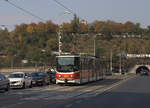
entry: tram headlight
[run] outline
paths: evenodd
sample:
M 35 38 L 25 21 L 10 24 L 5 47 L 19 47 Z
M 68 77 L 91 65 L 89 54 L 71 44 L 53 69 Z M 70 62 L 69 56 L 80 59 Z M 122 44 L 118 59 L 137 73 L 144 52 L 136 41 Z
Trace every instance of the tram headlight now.
M 70 75 L 71 78 L 75 77 L 73 76 L 75 75 Z
M 59 79 L 61 76 L 62 75 L 58 75 Z

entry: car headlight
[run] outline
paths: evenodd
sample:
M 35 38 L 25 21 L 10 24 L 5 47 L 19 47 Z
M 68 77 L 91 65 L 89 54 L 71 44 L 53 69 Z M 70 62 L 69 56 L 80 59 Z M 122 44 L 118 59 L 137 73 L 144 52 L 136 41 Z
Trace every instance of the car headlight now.
M 21 79 L 20 81 L 17 82 L 20 83 L 21 85 L 22 81 Z

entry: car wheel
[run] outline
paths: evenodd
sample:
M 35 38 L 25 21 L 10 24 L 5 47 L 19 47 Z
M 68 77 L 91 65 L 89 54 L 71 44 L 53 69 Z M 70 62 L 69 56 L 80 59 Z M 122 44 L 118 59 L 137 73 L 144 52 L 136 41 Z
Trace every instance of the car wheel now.
M 25 83 L 23 83 L 22 89 L 25 89 L 26 87 Z
M 47 85 L 50 85 L 50 81 L 48 81 Z
M 29 87 L 30 88 L 32 88 L 32 81 Z
M 8 83 L 6 90 L 5 88 L 5 91 L 9 91 L 10 87 Z
M 44 82 L 41 82 L 40 86 L 43 86 L 44 84 Z
M 54 81 L 54 84 L 56 84 L 56 78 Z
M 56 79 L 55 79 L 51 82 L 54 84 L 56 84 Z
M 50 83 L 53 83 L 52 79 L 50 79 Z

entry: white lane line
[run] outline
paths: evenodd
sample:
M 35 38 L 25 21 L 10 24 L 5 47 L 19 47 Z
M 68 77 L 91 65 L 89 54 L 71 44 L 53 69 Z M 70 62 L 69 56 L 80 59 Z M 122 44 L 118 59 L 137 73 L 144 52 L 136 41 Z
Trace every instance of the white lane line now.
M 79 100 L 74 103 L 78 103 L 77 104 L 82 102 L 82 100 Z
M 73 104 L 69 104 L 65 106 L 67 108 L 71 107 Z
M 12 104 L 7 106 L 3 106 L 0 108 L 9 108 L 14 107 L 18 105 L 20 105 L 25 103 L 27 102 L 18 102 L 20 103 Z
M 102 93 L 103 93 L 112 89 L 119 86 L 120 85 L 128 81 L 129 80 L 133 79 L 134 78 L 136 77 L 134 76 L 124 79 L 121 81 L 112 85 L 113 86 L 108 87 L 103 89 Z
M 81 95 L 76 97 L 77 99 L 80 98 L 78 99 L 90 97 L 94 97 L 101 94 L 105 93 L 105 92 L 110 90 L 124 83 L 129 80 L 130 80 L 136 76 L 131 76 L 133 77 L 129 77 L 122 80 L 118 82 L 111 85 L 112 86 L 106 86 L 105 88 L 105 86 L 101 88 L 96 88 L 98 89 L 93 90 L 93 92 L 87 92 L 86 94 L 86 92 L 82 94 Z

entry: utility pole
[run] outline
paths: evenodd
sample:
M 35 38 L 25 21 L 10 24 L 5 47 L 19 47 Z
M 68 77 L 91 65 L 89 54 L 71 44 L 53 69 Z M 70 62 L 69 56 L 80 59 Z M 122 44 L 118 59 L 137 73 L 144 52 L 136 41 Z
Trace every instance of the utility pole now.
M 62 52 L 61 48 L 62 44 L 61 40 L 62 36 L 61 37 L 62 33 L 62 25 L 59 25 L 58 38 L 58 51 L 60 56 Z M 65 11 L 65 12 L 60 15 L 71 14 L 71 12 L 69 11 Z M 57 0 L 53 0 L 55 1 Z M 59 15 L 59 17 L 60 17 L 60 16 Z
M 110 70 L 112 74 L 112 50 L 111 48 L 110 57 Z
M 58 50 L 59 54 L 60 56 L 62 51 L 61 48 L 62 44 L 61 40 L 62 36 L 61 38 L 62 31 L 61 33 L 62 26 L 60 24 L 58 34 L 58 39 L 59 43 L 58 44 L 58 48 L 59 52 Z
M 93 51 L 95 57 L 96 55 L 96 39 L 97 35 L 95 35 L 94 38 L 94 53 Z
M 95 42 L 95 37 L 94 39 L 94 56 L 96 56 L 96 50 L 95 45 L 96 47 Z
M 122 69 L 122 57 L 121 59 L 122 54 L 120 52 L 120 68 L 119 71 L 121 75 Z

